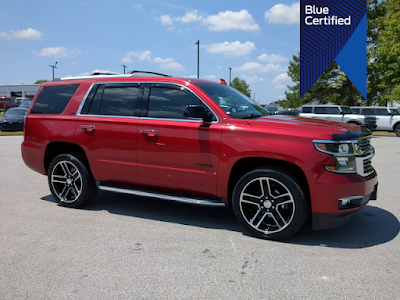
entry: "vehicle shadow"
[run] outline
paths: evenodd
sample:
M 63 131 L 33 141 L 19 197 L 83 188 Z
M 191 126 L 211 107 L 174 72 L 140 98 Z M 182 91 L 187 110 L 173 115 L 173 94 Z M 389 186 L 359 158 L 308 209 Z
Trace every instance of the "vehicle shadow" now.
M 99 191 L 94 201 L 82 209 L 94 211 L 100 211 L 105 210 L 111 213 L 115 214 L 147 219 L 151 219 L 160 221 L 207 228 L 220 229 L 241 232 L 241 227 L 236 221 L 235 217 L 231 211 L 224 207 L 209 207 L 190 205 L 182 203 L 129 195 L 115 193 L 104 191 Z M 51 195 L 40 198 L 47 201 L 55 202 L 52 196 Z
M 134 217 L 161 221 L 205 228 L 222 229 L 232 231 L 241 232 L 242 228 L 229 208 L 206 207 L 189 205 L 181 203 L 128 195 L 113 193 L 100 190 L 94 202 L 82 209 L 94 211 L 100 211 L 105 210 L 110 213 Z M 370 247 L 388 242 L 395 238 L 398 234 L 400 230 L 400 224 L 398 219 L 391 213 L 383 209 L 372 206 L 367 206 L 359 212 L 345 225 L 336 229 L 320 231 L 314 231 L 307 227 L 303 229 L 291 238 L 285 241 L 285 243 L 313 246 L 354 249 Z M 55 202 L 51 195 L 40 198 L 46 201 Z
M 355 249 L 372 247 L 373 246 L 386 243 L 394 239 L 398 234 L 400 230 L 400 224 L 398 219 L 390 212 L 380 208 L 368 205 L 354 215 L 348 223 L 341 227 L 335 229 L 319 231 L 313 231 L 307 228 L 301 231 L 285 242 L 287 243 L 326 247 Z

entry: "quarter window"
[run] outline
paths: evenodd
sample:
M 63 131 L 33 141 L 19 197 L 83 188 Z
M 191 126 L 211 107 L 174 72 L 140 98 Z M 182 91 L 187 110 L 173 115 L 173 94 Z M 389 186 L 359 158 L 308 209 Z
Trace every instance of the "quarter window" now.
M 184 90 L 172 88 L 157 87 L 153 86 L 151 90 L 148 107 L 148 117 L 157 118 L 182 119 L 187 119 L 184 115 L 184 111 L 187 106 L 192 105 L 202 105 L 202 101 Z
M 51 114 L 58 114 L 62 113 L 68 103 L 75 92 L 79 86 L 78 83 L 74 85 L 65 85 L 47 86 L 43 88 L 38 97 L 32 109 L 32 113 Z

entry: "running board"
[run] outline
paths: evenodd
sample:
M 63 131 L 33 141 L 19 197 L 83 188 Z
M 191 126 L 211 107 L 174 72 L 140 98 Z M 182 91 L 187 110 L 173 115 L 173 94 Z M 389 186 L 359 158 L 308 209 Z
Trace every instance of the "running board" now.
M 98 189 L 105 191 L 128 194 L 140 196 L 160 199 L 164 200 L 180 202 L 188 204 L 204 206 L 218 207 L 222 207 L 226 206 L 225 203 L 216 200 L 204 199 L 195 198 L 179 196 L 168 195 L 154 192 L 124 188 L 106 186 L 100 184 Z

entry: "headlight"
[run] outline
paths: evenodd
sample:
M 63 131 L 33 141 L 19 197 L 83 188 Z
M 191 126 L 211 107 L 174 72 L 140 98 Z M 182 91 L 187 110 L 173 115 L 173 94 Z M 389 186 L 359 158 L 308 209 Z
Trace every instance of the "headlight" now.
M 335 165 L 324 166 L 329 171 L 337 173 L 357 173 L 354 145 L 351 141 L 338 142 L 334 141 L 315 141 L 314 144 L 316 149 L 321 152 L 331 155 Z

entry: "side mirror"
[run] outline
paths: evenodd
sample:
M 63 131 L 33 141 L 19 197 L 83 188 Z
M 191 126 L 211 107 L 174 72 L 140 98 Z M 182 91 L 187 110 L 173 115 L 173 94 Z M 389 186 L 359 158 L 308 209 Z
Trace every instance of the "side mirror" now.
M 201 119 L 205 122 L 211 122 L 213 118 L 213 116 L 209 111 L 208 113 L 202 105 L 189 105 L 188 107 L 187 105 L 184 111 L 184 116 L 187 117 L 192 118 Z

